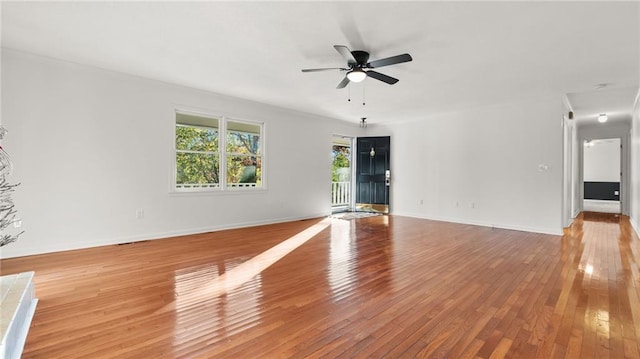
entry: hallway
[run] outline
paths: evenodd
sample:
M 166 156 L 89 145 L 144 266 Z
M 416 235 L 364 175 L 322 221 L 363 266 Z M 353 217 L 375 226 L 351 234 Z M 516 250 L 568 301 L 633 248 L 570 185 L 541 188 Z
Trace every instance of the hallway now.
M 639 267 L 638 237 L 632 234 L 632 230 L 627 217 L 614 214 L 583 212 L 563 237 L 565 267 L 562 272 L 563 288 L 556 304 L 554 314 L 561 315 L 553 331 L 547 335 L 548 340 L 552 339 L 560 352 L 565 351 L 565 358 L 588 357 L 613 358 L 638 357 L 638 344 L 637 337 L 640 327 L 640 307 L 638 286 L 640 282 Z

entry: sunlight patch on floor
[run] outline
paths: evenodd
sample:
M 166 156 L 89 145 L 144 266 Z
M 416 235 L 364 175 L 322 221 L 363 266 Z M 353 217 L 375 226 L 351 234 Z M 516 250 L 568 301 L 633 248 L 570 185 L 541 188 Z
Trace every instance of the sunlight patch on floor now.
M 246 261 L 216 277 L 203 287 L 184 294 L 180 293 L 176 293 L 176 300 L 163 308 L 166 310 L 173 304 L 178 308 L 189 306 L 200 301 L 214 298 L 231 292 L 248 282 L 279 260 L 299 247 L 331 225 L 331 218 L 326 218 L 289 238 L 260 254 Z

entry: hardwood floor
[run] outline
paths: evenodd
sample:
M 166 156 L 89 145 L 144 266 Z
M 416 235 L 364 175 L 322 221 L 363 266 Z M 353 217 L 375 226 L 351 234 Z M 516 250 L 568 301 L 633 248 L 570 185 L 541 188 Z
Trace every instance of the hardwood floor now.
M 640 310 L 640 243 L 625 217 L 584 213 L 562 237 L 391 216 L 379 216 L 348 221 L 337 219 L 319 219 L 44 255 L 1 260 L 2 275 L 34 270 L 38 303 L 23 358 L 158 358 L 231 357 L 236 358 L 333 357 L 566 358 L 639 358 Z

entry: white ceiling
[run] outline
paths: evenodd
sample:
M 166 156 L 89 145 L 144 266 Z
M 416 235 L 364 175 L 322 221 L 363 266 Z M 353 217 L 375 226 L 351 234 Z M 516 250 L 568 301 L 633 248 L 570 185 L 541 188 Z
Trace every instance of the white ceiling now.
M 567 94 L 567 97 L 575 114 L 575 119 L 583 125 L 588 125 L 597 123 L 597 117 L 601 114 L 606 114 L 611 122 L 630 121 L 633 111 L 633 107 L 638 91 L 638 87 L 621 87 L 609 88 L 607 86 L 600 88 L 584 92 Z
M 108 69 L 354 122 L 365 115 L 370 123 L 421 119 L 433 114 L 551 94 L 595 92 L 596 84 L 607 83 L 609 89 L 625 88 L 637 93 L 639 82 L 640 13 L 638 2 L 190 2 L 2 2 L 2 47 L 9 48 Z M 346 63 L 332 47 L 336 44 L 369 51 L 373 60 L 408 52 L 413 56 L 413 62 L 381 68 L 380 72 L 399 78 L 400 82 L 393 86 L 371 79 L 351 86 L 352 102 L 347 102 L 348 90 L 334 89 L 344 74 L 339 72 L 301 73 L 301 68 L 342 67 Z M 580 112 L 601 111 L 580 103 Z M 367 106 L 361 106 L 364 91 Z M 627 98 L 621 105 L 631 108 Z

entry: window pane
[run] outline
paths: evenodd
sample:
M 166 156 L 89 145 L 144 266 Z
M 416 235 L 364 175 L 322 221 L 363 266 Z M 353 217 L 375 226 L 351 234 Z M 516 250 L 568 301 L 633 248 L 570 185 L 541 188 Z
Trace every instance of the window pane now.
M 198 127 L 219 128 L 219 119 L 212 117 L 207 117 L 195 115 L 186 114 L 177 112 L 176 115 L 176 123 L 181 125 L 185 125 Z
M 249 133 L 258 135 L 261 133 L 261 129 L 262 125 L 258 123 L 246 123 L 242 122 L 228 121 L 227 124 L 227 129 L 230 131 Z
M 334 144 L 332 154 L 333 161 L 332 166 L 332 182 L 346 182 L 350 181 L 351 173 L 351 166 L 350 162 L 351 150 L 349 146 L 337 145 Z
M 211 128 L 192 127 L 188 126 L 176 125 L 176 150 L 202 151 L 213 152 L 218 152 L 218 133 L 217 129 Z
M 242 123 L 230 121 L 228 123 L 226 153 L 235 154 L 251 154 L 260 155 L 261 149 L 260 137 L 261 129 L 261 125 Z
M 176 153 L 176 184 L 178 188 L 211 187 L 218 187 L 219 181 L 218 175 L 219 171 L 219 160 L 217 154 L 187 153 Z
M 252 156 L 236 155 L 236 156 L 227 156 L 227 187 L 261 187 L 261 156 Z

